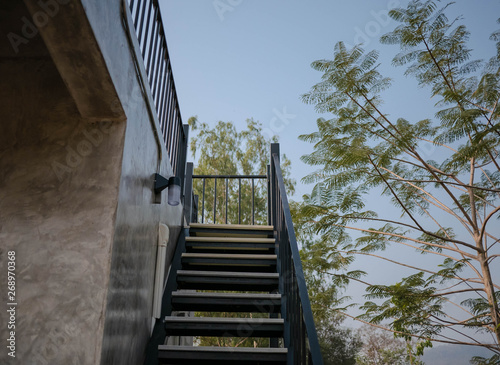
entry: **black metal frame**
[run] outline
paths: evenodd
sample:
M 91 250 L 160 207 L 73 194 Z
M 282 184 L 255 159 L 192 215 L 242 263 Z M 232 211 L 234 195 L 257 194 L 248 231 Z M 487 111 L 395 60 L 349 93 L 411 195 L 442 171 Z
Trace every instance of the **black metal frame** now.
M 167 334 L 164 318 L 172 313 L 171 293 L 177 289 L 176 272 L 181 269 L 181 259 L 182 255 L 186 250 L 185 244 L 188 233 L 188 229 L 183 229 L 180 233 L 167 280 L 164 287 L 162 299 L 161 314 L 159 319 L 156 319 L 151 337 L 146 348 L 144 365 L 158 365 L 158 346 L 163 345 Z
M 276 239 L 276 249 L 277 259 L 273 265 L 271 272 L 277 272 L 279 277 L 279 292 L 281 296 L 281 317 L 284 321 L 284 325 L 279 331 L 283 330 L 283 346 L 288 349 L 287 356 L 287 364 L 291 365 L 302 364 L 322 365 L 323 361 L 319 345 L 298 247 L 296 239 L 280 165 L 279 150 L 279 144 L 271 144 L 271 163 L 268 167 L 268 176 L 249 176 L 219 175 L 215 178 L 266 178 L 268 186 L 268 201 L 269 223 L 274 226 L 274 235 Z M 184 229 L 180 236 L 172 262 L 172 266 L 164 290 L 161 315 L 161 319 L 157 320 L 154 328 L 152 337 L 148 346 L 146 364 L 158 364 L 158 347 L 164 340 L 167 334 L 163 320 L 167 316 L 171 314 L 172 308 L 171 293 L 178 288 L 177 272 L 182 266 L 182 262 L 201 260 L 194 255 L 188 256 L 182 254 L 186 252 L 186 236 L 189 235 L 188 229 Z M 193 178 L 211 178 L 215 176 L 203 175 L 193 175 L 193 163 L 187 163 L 185 214 L 188 225 L 196 215 L 195 197 L 192 192 Z M 255 285 L 254 279 L 248 278 L 252 283 L 241 282 L 239 278 L 217 278 L 207 277 L 207 282 L 213 289 L 220 285 L 227 289 L 227 280 L 233 280 L 232 284 L 236 290 L 245 285 Z M 281 345 L 275 338 L 271 343 L 271 347 L 277 347 Z M 266 278 L 264 284 L 272 286 L 272 278 Z M 221 226 L 221 231 L 228 230 L 227 226 Z M 276 318 L 276 313 L 270 313 L 271 318 Z M 189 288 L 188 281 L 181 286 Z M 271 263 L 267 261 L 262 263 L 267 265 Z
M 275 230 L 278 248 L 278 261 L 277 268 L 280 279 L 280 292 L 282 296 L 282 317 L 285 321 L 284 345 L 288 350 L 288 364 L 304 364 L 322 365 L 323 362 L 316 331 L 301 261 L 291 216 L 283 178 L 280 166 L 279 144 L 271 144 L 271 151 L 270 180 L 271 220 Z
M 268 223 L 274 226 L 278 250 L 277 270 L 279 274 L 279 283 L 281 296 L 281 315 L 284 320 L 284 344 L 288 351 L 287 364 L 305 364 L 322 365 L 323 363 L 303 272 L 279 160 L 279 144 L 271 144 L 271 162 L 266 175 L 193 175 L 192 164 L 188 164 L 187 175 L 185 180 L 185 171 L 188 135 L 188 126 L 182 123 L 167 45 L 158 0 L 129 0 L 129 6 L 159 122 L 162 135 L 174 174 L 181 178 L 181 185 L 185 192 L 184 196 L 185 216 L 187 222 L 197 221 L 197 196 L 193 195 L 193 178 L 206 178 L 226 179 L 226 221 L 227 223 L 228 179 L 239 179 L 239 224 L 241 220 L 241 179 L 252 179 L 252 199 L 255 189 L 254 179 L 267 179 L 268 191 Z M 162 305 L 161 319 L 156 321 L 151 340 L 148 346 L 146 364 L 157 364 L 158 345 L 165 339 L 166 333 L 163 318 L 171 313 L 172 307 L 170 300 L 167 296 L 176 288 L 176 275 L 169 275 L 165 287 Z M 181 266 L 181 257 L 185 249 L 185 237 L 187 233 L 184 229 L 180 236 L 172 262 L 171 273 L 176 273 Z M 205 195 L 203 190 L 202 201 L 202 223 L 204 223 L 204 215 Z M 252 223 L 255 223 L 254 198 L 252 200 Z M 216 204 L 214 199 L 214 220 L 215 218 Z M 215 182 L 215 196 L 217 191 Z
M 143 62 L 160 126 L 160 132 L 167 150 L 170 162 L 175 176 L 181 177 L 181 185 L 184 180 L 188 134 L 188 125 L 183 125 L 180 112 L 168 49 L 158 0 L 128 0 L 131 15 L 136 33 Z
M 252 208 L 252 217 L 251 224 L 254 225 L 255 223 L 255 180 L 267 180 L 269 175 L 192 175 L 192 179 L 202 179 L 203 183 L 202 182 L 201 203 L 201 223 L 205 223 L 205 188 L 207 179 L 214 179 L 214 200 L 213 211 L 214 223 L 216 219 L 217 184 L 217 180 L 224 179 L 225 195 L 225 208 L 224 223 L 228 225 L 228 195 L 229 179 L 238 180 L 238 223 L 234 222 L 231 224 L 241 224 L 242 219 L 241 196 L 241 180 L 251 180 Z

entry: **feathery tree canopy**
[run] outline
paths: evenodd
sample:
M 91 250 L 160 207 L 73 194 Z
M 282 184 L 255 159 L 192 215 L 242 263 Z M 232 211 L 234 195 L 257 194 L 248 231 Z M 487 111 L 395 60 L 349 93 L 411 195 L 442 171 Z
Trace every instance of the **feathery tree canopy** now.
M 391 9 L 389 16 L 399 24 L 380 39 L 383 44 L 399 45 L 400 51 L 393 59 L 393 65 L 406 67 L 406 75 L 414 77 L 436 102 L 437 112 L 422 121 L 393 117 L 383 106 L 382 95 L 392 82 L 378 71 L 378 51 L 365 51 L 360 45 L 349 49 L 341 41 L 335 45 L 333 59 L 315 61 L 311 67 L 323 73 L 322 80 L 303 96 L 303 101 L 314 105 L 319 113 L 333 113 L 332 119 L 318 118 L 316 132 L 299 137 L 314 144 L 314 151 L 302 160 L 319 168 L 303 180 L 316 185 L 300 207 L 300 217 L 319 238 L 305 245 L 304 254 L 322 275 L 328 276 L 338 288 L 345 288 L 352 280 L 366 285 L 366 302 L 359 307 L 364 313 L 357 319 L 386 328 L 402 338 L 418 338 L 417 355 L 433 341 L 486 347 L 493 352 L 492 362 L 500 360 L 500 274 L 498 268 L 499 244 L 500 180 L 499 150 L 500 138 L 500 30 L 490 36 L 496 44 L 496 53 L 489 61 L 473 60 L 467 44 L 469 32 L 459 19 L 449 20 L 446 14 L 449 4 L 441 7 L 437 1 L 411 1 L 406 8 Z M 394 264 L 413 270 L 412 274 L 388 285 L 377 284 L 364 277 L 364 272 L 353 266 L 358 255 L 366 255 L 380 259 L 384 270 Z M 391 248 L 396 245 L 410 249 L 407 261 L 391 259 Z M 434 151 L 430 159 L 421 149 L 430 146 Z M 441 259 L 437 266 L 431 266 L 435 259 L 426 259 L 422 254 Z M 370 199 L 377 197 L 377 207 L 370 207 Z M 379 202 L 386 198 L 386 207 Z
M 190 148 L 194 157 L 199 156 L 194 172 L 195 175 L 266 175 L 270 157 L 270 144 L 278 142 L 276 135 L 271 139 L 265 137 L 262 133 L 262 124 L 252 119 L 246 119 L 247 129 L 239 132 L 233 123 L 220 121 L 212 128 L 206 123 L 198 123 L 197 118 L 192 116 L 188 122 L 192 131 L 197 134 L 191 138 Z M 228 200 L 227 223 L 232 224 L 252 224 L 252 179 L 241 179 L 241 221 L 239 221 L 239 206 L 238 202 L 240 193 L 238 180 L 229 178 L 227 192 Z M 205 179 L 205 223 L 225 223 L 226 219 L 225 205 L 226 193 L 226 179 L 217 179 L 217 194 L 215 194 L 215 179 Z M 267 179 L 254 179 L 254 208 L 256 224 L 267 224 Z M 281 157 L 281 165 L 288 194 L 293 194 L 295 182 L 290 176 L 290 162 L 285 155 Z M 203 179 L 194 179 L 194 191 L 200 198 L 199 215 L 199 221 L 201 221 L 201 201 L 203 197 Z M 216 206 L 216 215 L 215 220 L 213 215 L 214 195 Z
M 248 118 L 246 122 L 247 128 L 242 131 L 238 131 L 233 123 L 220 121 L 212 128 L 206 123 L 198 123 L 197 118 L 193 117 L 187 121 L 195 135 L 191 138 L 190 147 L 193 156 L 198 158 L 194 171 L 194 175 L 266 175 L 270 157 L 270 144 L 278 141 L 276 136 L 271 139 L 266 138 L 262 133 L 261 123 Z M 217 193 L 215 189 L 215 178 L 205 178 L 205 204 L 204 223 L 225 223 L 226 219 L 225 203 L 226 195 L 226 178 L 217 179 Z M 269 347 L 269 338 L 237 337 L 200 337 L 196 341 L 203 346 L 238 347 Z M 254 184 L 254 199 L 255 224 L 268 224 L 267 211 L 267 179 L 259 180 L 255 179 Z M 238 224 L 239 214 L 239 198 L 240 194 L 238 181 L 234 179 L 228 179 L 227 195 L 228 199 L 227 220 L 228 224 Z M 252 190 L 251 179 L 243 179 L 241 183 L 241 224 L 252 224 Z M 268 317 L 269 313 L 209 312 L 196 313 L 196 315 L 207 317 L 243 318 L 263 318 Z M 293 194 L 295 182 L 290 176 L 290 161 L 283 155 L 281 161 L 286 187 L 289 194 Z M 203 194 L 203 179 L 194 179 L 193 186 L 194 192 L 199 196 L 198 221 L 201 222 L 201 214 Z M 216 203 L 215 218 L 213 212 L 214 198 Z
M 266 175 L 270 156 L 270 144 L 277 141 L 277 137 L 268 140 L 262 133 L 262 124 L 251 119 L 247 119 L 247 129 L 239 132 L 232 123 L 219 121 L 212 129 L 207 123 L 198 124 L 194 116 L 189 121 L 190 127 L 197 134 L 191 140 L 191 150 L 194 156 L 199 156 L 194 173 L 200 175 L 246 175 Z M 317 273 L 306 269 L 306 278 L 310 295 L 314 298 L 313 302 L 317 304 L 313 309 L 321 347 L 325 364 L 355 365 L 356 355 L 361 345 L 359 339 L 352 330 L 338 327 L 344 318 L 337 316 L 332 316 L 324 311 L 324 307 L 331 304 L 335 293 L 335 288 L 326 288 L 318 278 Z M 198 339 L 200 345 L 208 346 L 265 347 L 269 345 L 269 340 L 264 338 L 203 337 Z M 262 185 L 255 183 L 255 224 L 267 224 L 267 181 Z M 238 219 L 238 182 L 230 182 L 228 189 L 229 202 L 228 207 L 228 223 L 235 223 Z M 251 186 L 248 180 L 242 182 L 242 224 L 251 224 L 249 219 L 251 212 Z M 205 222 L 213 223 L 214 179 L 206 179 L 205 188 Z M 225 223 L 225 179 L 218 179 L 217 188 L 216 223 Z M 285 156 L 281 156 L 281 166 L 288 194 L 293 194 L 295 181 L 290 178 L 290 162 Z M 197 313 L 204 316 L 243 317 L 251 314 L 227 313 Z M 203 188 L 201 179 L 195 179 L 194 185 L 195 191 L 201 199 Z M 311 238 L 308 231 L 297 229 L 297 235 L 303 241 Z M 292 213 L 296 212 L 297 203 L 291 201 Z M 253 318 L 267 316 L 267 314 L 252 313 Z

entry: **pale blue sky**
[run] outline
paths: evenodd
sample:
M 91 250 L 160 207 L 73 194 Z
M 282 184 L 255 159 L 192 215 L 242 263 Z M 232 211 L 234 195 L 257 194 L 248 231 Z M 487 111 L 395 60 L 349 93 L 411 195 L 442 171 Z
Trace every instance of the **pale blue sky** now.
M 298 141 L 297 135 L 315 132 L 317 115 L 313 106 L 302 103 L 299 97 L 320 81 L 321 74 L 309 68 L 312 61 L 325 58 L 332 59 L 334 43 L 341 40 L 350 45 L 364 41 L 366 49 L 380 49 L 381 73 L 394 79 L 394 86 L 384 94 L 384 111 L 394 117 L 403 117 L 411 121 L 432 117 L 434 113 L 428 90 L 418 88 L 416 81 L 403 76 L 404 69 L 391 67 L 390 61 L 398 48 L 379 44 L 378 38 L 396 25 L 387 18 L 387 9 L 393 6 L 406 6 L 406 0 L 160 0 L 180 107 L 184 121 L 197 114 L 199 120 L 213 126 L 219 120 L 234 122 L 240 129 L 244 127 L 246 118 L 253 118 L 262 122 L 263 126 L 279 136 L 281 149 L 292 161 L 292 174 L 299 184 L 294 199 L 299 200 L 302 194 L 310 192 L 311 187 L 300 184 L 300 179 L 314 169 L 300 162 L 300 156 L 313 151 L 310 144 Z M 488 58 L 494 54 L 494 42 L 487 40 L 493 30 L 500 28 L 496 21 L 500 14 L 500 0 L 458 0 L 451 8 L 450 16 L 464 15 L 464 22 L 471 31 L 470 47 L 474 49 L 473 58 Z M 358 265 L 373 267 L 375 276 L 383 282 L 394 278 L 393 267 L 366 259 L 359 261 Z M 394 252 L 395 257 L 413 259 L 408 252 L 397 248 Z M 429 150 L 426 157 L 432 158 L 433 150 Z
M 298 141 L 296 136 L 315 131 L 315 121 L 319 117 L 312 106 L 301 103 L 300 96 L 321 79 L 321 74 L 309 68 L 312 61 L 324 58 L 332 58 L 334 44 L 340 40 L 348 44 L 364 42 L 367 49 L 378 48 L 381 52 L 382 72 L 395 80 L 394 86 L 386 95 L 386 111 L 395 117 L 403 117 L 414 120 L 428 117 L 433 114 L 427 91 L 416 87 L 415 80 L 404 78 L 402 68 L 393 68 L 389 63 L 397 48 L 379 44 L 378 38 L 396 25 L 386 17 L 387 9 L 395 5 L 405 6 L 407 0 L 167 0 L 161 1 L 167 38 L 183 121 L 196 114 L 200 121 L 214 125 L 218 120 L 231 121 L 243 128 L 246 118 L 253 118 L 262 122 L 263 126 L 279 136 L 282 151 L 292 160 L 292 173 L 298 182 L 311 168 L 300 161 L 300 156 L 311 151 L 310 144 Z M 472 31 L 471 44 L 479 58 L 492 55 L 495 46 L 487 37 L 497 25 L 495 21 L 500 15 L 500 0 L 459 0 L 452 8 L 455 15 L 464 14 L 466 23 Z M 311 188 L 299 185 L 295 200 Z M 280 116 L 285 118 L 285 122 L 280 121 Z

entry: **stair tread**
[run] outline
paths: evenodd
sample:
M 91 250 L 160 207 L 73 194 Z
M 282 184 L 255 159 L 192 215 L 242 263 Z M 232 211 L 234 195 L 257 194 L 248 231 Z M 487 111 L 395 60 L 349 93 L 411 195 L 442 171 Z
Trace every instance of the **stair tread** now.
M 272 365 L 285 365 L 289 351 L 285 348 L 262 348 L 240 347 L 215 347 L 193 346 L 178 346 L 158 345 L 159 364 L 192 365 L 220 365 L 222 364 L 261 365 L 267 364 Z
M 247 230 L 262 230 L 273 231 L 274 227 L 269 225 L 250 225 L 216 224 L 195 223 L 191 223 L 189 227 L 187 228 L 197 228 L 220 229 L 224 229 Z
M 188 292 L 176 291 L 172 293 L 172 297 L 181 297 L 204 298 L 225 298 L 248 299 L 280 299 L 282 294 L 272 294 L 250 293 L 222 293 L 200 292 Z
M 267 272 L 258 271 L 252 272 L 234 271 L 234 269 L 230 271 L 210 270 L 179 270 L 177 273 L 177 281 L 180 289 L 203 290 L 218 290 L 270 292 L 278 289 L 279 281 L 279 274 L 275 272 Z
M 236 318 L 214 317 L 188 317 L 172 316 L 168 316 L 164 318 L 166 324 L 174 322 L 187 324 L 190 323 L 207 323 L 230 324 L 236 324 L 259 325 L 277 325 L 284 324 L 284 319 L 280 318 Z
M 242 347 L 223 347 L 201 346 L 186 346 L 164 345 L 159 345 L 158 349 L 162 351 L 177 351 L 200 352 L 210 352 L 223 353 L 228 352 L 235 353 L 280 353 L 285 354 L 289 351 L 285 348 L 264 348 Z
M 250 278 L 266 278 L 275 279 L 279 278 L 279 273 L 271 273 L 249 272 L 242 272 L 220 271 L 205 271 L 199 270 L 201 271 L 193 270 L 178 270 L 177 275 L 192 276 L 196 276 L 219 277 L 226 277 L 235 278 L 239 277 Z
M 211 253 L 182 253 L 182 258 L 223 258 L 232 259 L 230 258 L 237 259 L 267 259 L 272 260 L 277 259 L 277 255 L 273 254 L 233 254 Z
M 186 238 L 186 242 L 203 242 L 218 243 L 216 242 L 225 243 L 275 243 L 275 238 L 256 238 L 248 237 L 250 238 L 240 237 L 229 237 L 207 236 L 190 236 Z

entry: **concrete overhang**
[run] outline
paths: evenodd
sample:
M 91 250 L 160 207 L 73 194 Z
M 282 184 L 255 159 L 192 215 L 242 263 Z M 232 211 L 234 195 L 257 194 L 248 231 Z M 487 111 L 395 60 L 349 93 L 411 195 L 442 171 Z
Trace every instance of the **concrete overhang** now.
M 122 121 L 126 119 L 125 113 L 119 98 L 98 43 L 87 17 L 85 10 L 80 0 L 23 0 L 29 12 L 29 16 L 22 20 L 22 28 L 18 30 L 17 36 L 21 38 L 9 39 L 11 45 L 15 45 L 17 40 L 19 48 L 23 46 L 30 36 L 37 36 L 36 32 L 39 32 L 52 59 L 68 89 L 82 117 L 90 121 Z

